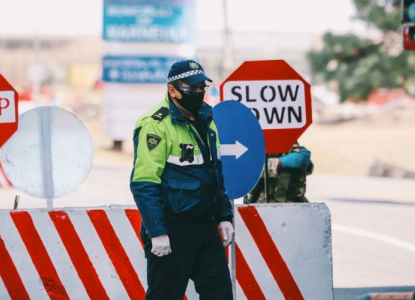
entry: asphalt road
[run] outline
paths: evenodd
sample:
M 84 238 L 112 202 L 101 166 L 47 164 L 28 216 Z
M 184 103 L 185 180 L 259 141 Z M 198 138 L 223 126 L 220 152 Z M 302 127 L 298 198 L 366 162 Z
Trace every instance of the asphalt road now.
M 415 291 L 415 181 L 389 178 L 361 178 L 321 177 L 315 176 L 309 178 L 307 191 L 309 199 L 314 202 L 324 202 L 330 208 L 332 221 L 333 263 L 333 272 L 336 300 L 352 299 L 369 293 Z
M 326 203 L 331 212 L 332 224 L 333 259 L 333 274 L 336 300 L 351 299 L 372 292 L 415 291 L 415 181 L 398 179 L 319 176 L 313 175 L 308 178 L 307 196 L 311 202 Z M 113 165 L 95 165 L 87 179 L 80 187 L 70 194 L 54 200 L 54 208 L 71 207 L 90 207 L 116 205 L 135 205 L 129 190 L 130 168 Z M 46 200 L 29 197 L 14 188 L 0 188 L 0 209 L 12 209 L 16 195 L 20 195 L 19 209 L 34 208 L 46 208 Z

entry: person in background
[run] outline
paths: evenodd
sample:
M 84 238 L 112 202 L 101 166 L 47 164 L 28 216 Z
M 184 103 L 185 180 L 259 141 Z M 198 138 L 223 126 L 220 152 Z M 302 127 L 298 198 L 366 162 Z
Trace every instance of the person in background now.
M 305 196 L 306 190 L 306 176 L 312 174 L 314 166 L 311 160 L 311 152 L 306 148 L 299 145 L 297 141 L 288 153 L 283 153 L 271 154 L 267 155 L 267 162 L 268 178 L 267 182 L 268 198 L 268 203 L 283 202 L 309 202 Z M 264 176 L 262 176 L 248 197 L 248 203 L 261 203 L 265 202 L 264 181 Z
M 212 107 L 203 101 L 207 88 L 206 81 L 211 81 L 204 73 L 202 66 L 193 60 L 183 60 L 173 64 L 168 75 L 167 92 L 164 100 L 137 121 L 133 137 L 135 154 L 134 166 L 131 177 L 130 188 L 143 220 L 140 234 L 145 247 L 145 253 L 147 260 L 147 287 L 146 300 L 182 300 L 190 278 L 194 281 L 196 292 L 200 294 L 200 299 L 211 300 L 233 300 L 231 279 L 224 248 L 230 245 L 233 239 L 234 231 L 232 223 L 233 213 L 229 198 L 225 190 L 220 157 L 220 146 L 217 129 L 213 120 Z M 218 224 L 221 231 L 223 242 L 217 229 Z

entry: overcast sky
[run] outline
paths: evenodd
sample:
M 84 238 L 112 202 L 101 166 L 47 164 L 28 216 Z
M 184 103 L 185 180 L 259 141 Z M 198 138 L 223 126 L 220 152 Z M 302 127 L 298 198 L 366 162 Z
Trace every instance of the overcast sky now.
M 362 25 L 351 20 L 355 10 L 351 0 L 226 0 L 228 5 L 230 30 L 241 31 L 264 31 L 324 33 L 329 30 L 340 33 L 351 32 L 360 32 L 366 29 Z M 0 35 L 31 35 L 37 31 L 40 35 L 102 35 L 102 0 L 0 0 Z M 221 30 L 223 26 L 223 0 L 197 0 L 197 30 Z

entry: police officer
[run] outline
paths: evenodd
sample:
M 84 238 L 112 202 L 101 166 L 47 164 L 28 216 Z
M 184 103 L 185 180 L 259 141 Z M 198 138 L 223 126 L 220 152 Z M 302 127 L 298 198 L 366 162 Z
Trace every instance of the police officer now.
M 306 176 L 312 173 L 314 166 L 311 161 L 311 152 L 306 148 L 299 145 L 297 141 L 290 150 L 289 152 L 285 153 L 271 154 L 267 155 L 267 170 L 268 168 L 267 185 L 268 194 L 267 196 L 268 202 L 309 202 L 305 196 L 306 188 Z M 248 201 L 250 203 L 265 202 L 264 181 L 264 177 L 261 177 L 257 184 L 250 194 Z
M 143 220 L 141 227 L 141 237 L 144 244 L 147 261 L 147 287 L 146 300 L 183 299 L 190 278 L 192 279 L 201 299 L 233 299 L 231 280 L 224 249 L 232 242 L 234 231 L 232 224 L 233 213 L 230 202 L 224 187 L 217 129 L 213 120 L 212 108 L 203 101 L 207 88 L 206 81 L 211 81 L 204 73 L 202 66 L 193 60 L 185 60 L 174 63 L 168 75 L 167 92 L 164 100 L 137 121 L 134 133 L 135 158 L 130 187 Z M 217 223 L 222 233 L 223 244 L 217 228 Z

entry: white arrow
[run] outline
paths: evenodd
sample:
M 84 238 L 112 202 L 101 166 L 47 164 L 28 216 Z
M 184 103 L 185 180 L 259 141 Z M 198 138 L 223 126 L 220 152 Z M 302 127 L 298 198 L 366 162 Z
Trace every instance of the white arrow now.
M 237 141 L 236 140 L 235 144 L 223 144 L 220 149 L 221 151 L 221 155 L 226 156 L 236 156 L 236 160 L 237 159 L 245 153 L 248 149 L 242 144 Z

